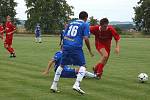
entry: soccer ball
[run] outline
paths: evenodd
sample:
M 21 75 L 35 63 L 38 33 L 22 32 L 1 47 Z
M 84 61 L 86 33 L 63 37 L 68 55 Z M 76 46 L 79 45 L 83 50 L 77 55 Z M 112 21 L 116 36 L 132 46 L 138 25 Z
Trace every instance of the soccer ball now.
M 143 83 L 147 81 L 148 81 L 148 75 L 145 73 L 140 73 L 138 76 L 138 80 Z

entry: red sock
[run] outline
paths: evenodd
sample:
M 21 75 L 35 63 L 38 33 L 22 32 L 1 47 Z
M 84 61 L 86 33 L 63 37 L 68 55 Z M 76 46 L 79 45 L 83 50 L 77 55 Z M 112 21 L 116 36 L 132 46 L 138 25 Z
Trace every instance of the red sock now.
M 7 50 L 11 53 L 15 52 L 14 51 L 14 49 L 10 47 L 8 47 Z
M 104 64 L 99 63 L 98 67 L 96 71 L 96 73 L 102 75 L 104 66 Z
M 96 72 L 97 74 L 97 70 L 98 68 L 100 63 L 99 62 L 96 66 L 95 64 L 95 68 L 93 69 L 95 74 Z

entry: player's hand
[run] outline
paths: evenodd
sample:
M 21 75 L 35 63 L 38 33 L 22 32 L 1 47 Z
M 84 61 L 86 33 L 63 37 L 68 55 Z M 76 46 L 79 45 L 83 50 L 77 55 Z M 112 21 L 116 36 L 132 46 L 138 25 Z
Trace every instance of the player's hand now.
M 117 47 L 115 48 L 115 52 L 118 56 L 119 55 L 120 49 L 121 48 Z
M 9 35 L 13 32 L 8 32 L 10 33 L 6 33 Z
M 50 72 L 46 70 L 44 71 L 43 71 L 42 75 L 46 75 L 46 77 L 49 73 Z

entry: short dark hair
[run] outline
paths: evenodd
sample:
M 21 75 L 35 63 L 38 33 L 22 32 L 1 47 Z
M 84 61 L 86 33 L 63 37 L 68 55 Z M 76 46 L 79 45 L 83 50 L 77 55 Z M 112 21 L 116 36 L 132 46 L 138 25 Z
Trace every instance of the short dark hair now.
M 83 19 L 82 20 L 86 18 L 87 16 L 88 18 L 88 13 L 84 11 L 81 11 L 79 15 L 79 19 Z
M 102 18 L 100 21 L 100 25 L 107 24 L 109 23 L 109 20 L 106 18 Z

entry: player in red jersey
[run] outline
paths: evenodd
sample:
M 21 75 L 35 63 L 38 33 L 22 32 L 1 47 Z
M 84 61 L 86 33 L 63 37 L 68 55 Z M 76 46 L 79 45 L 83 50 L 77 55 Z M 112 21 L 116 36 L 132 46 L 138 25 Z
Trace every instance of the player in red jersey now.
M 4 42 L 4 46 L 10 54 L 10 57 L 16 57 L 15 52 L 12 46 L 13 36 L 13 34 L 16 29 L 14 25 L 13 25 L 11 21 L 11 17 L 9 16 L 7 16 L 7 22 L 5 24 L 6 37 Z
M 3 41 L 4 37 L 4 30 L 3 25 L 4 24 L 0 23 L 0 37 Z
M 90 32 L 94 35 L 95 35 L 95 45 L 97 50 L 100 54 L 101 55 L 101 59 L 98 62 L 93 68 L 94 71 L 97 76 L 97 77 L 101 78 L 103 71 L 103 69 L 105 65 L 106 64 L 110 54 L 111 42 L 113 36 L 116 42 L 115 52 L 118 54 L 120 50 L 119 43 L 120 37 L 119 35 L 114 28 L 110 25 L 109 24 L 108 26 L 109 22 L 107 18 L 104 18 L 100 20 L 100 25 L 95 26 L 91 26 L 90 28 Z

